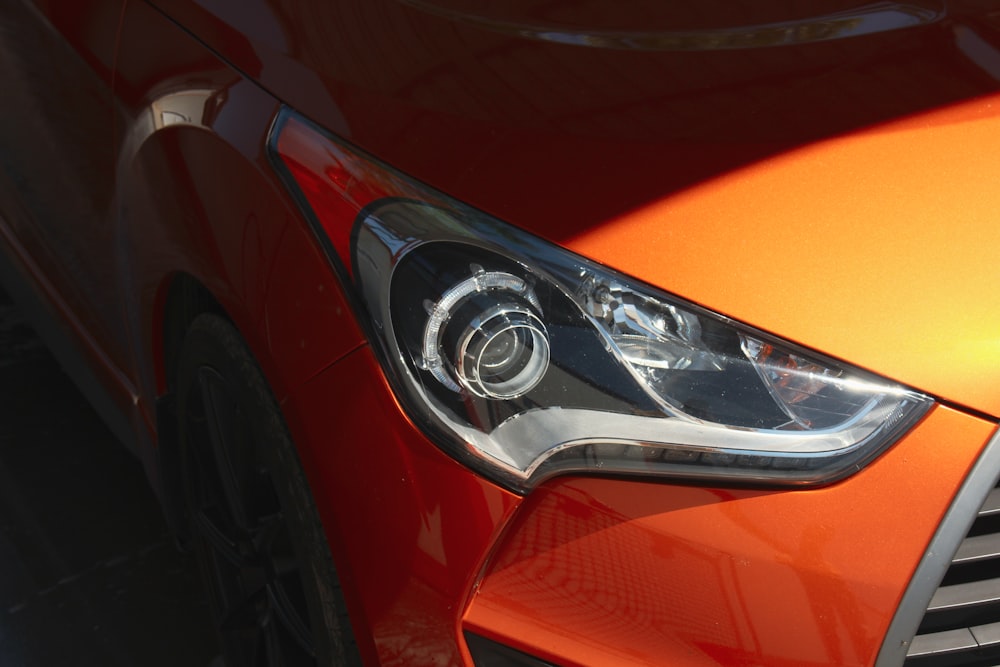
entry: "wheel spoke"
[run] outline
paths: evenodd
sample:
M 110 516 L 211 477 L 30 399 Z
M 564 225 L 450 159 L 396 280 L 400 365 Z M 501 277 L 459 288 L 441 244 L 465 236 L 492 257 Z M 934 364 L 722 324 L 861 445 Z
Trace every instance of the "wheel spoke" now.
M 272 556 L 270 560 L 272 571 L 276 578 L 282 578 L 291 575 L 297 574 L 299 570 L 299 564 L 296 558 L 292 555 L 284 556 Z
M 258 632 L 267 622 L 267 606 L 258 604 L 264 599 L 262 594 L 259 590 L 257 594 L 247 595 L 223 611 L 219 621 L 219 627 L 225 632 L 245 632 L 249 631 Z
M 272 618 L 270 618 L 267 627 L 264 628 L 264 644 L 266 659 L 266 665 L 269 667 L 286 667 L 285 655 L 282 649 L 282 640 L 279 633 L 279 629 Z
M 225 363 L 217 364 L 207 359 L 192 368 L 186 386 L 182 428 L 186 438 L 185 458 L 189 465 L 188 502 L 195 540 L 203 570 L 210 581 L 213 606 L 229 664 L 251 667 L 315 667 L 317 660 L 310 611 L 284 509 L 269 458 L 264 459 L 269 435 L 254 428 L 256 403 L 245 399 L 237 374 L 230 376 Z
M 254 538 L 254 547 L 257 552 L 266 556 L 267 561 L 270 565 L 271 576 L 275 578 L 281 578 L 297 572 L 300 566 L 288 542 L 287 530 L 283 513 L 279 512 L 263 518 L 259 521 L 259 529 Z
M 312 634 L 308 624 L 303 618 L 299 610 L 289 596 L 287 590 L 280 579 L 275 579 L 268 587 L 268 594 L 272 608 L 280 621 L 295 642 L 308 655 L 314 658 L 314 649 L 312 643 Z
M 230 453 L 238 452 L 238 443 L 234 442 L 238 418 L 235 407 L 230 398 L 223 378 L 213 368 L 203 367 L 198 371 L 198 378 L 206 421 L 210 448 L 226 505 L 232 519 L 239 527 L 249 531 L 250 527 L 240 483 L 233 465 Z
M 269 610 L 263 594 L 259 589 L 256 595 L 245 596 L 228 603 L 220 601 L 218 620 L 218 626 L 226 648 L 227 664 L 252 666 L 260 664 L 259 657 L 264 649 L 266 626 L 269 622 L 268 618 Z
M 290 581 L 299 582 L 299 565 L 291 551 L 283 514 L 279 512 L 262 519 L 259 524 L 259 531 L 255 539 L 255 545 L 258 551 L 266 560 L 269 570 L 268 596 L 275 614 L 296 644 L 309 655 L 313 656 L 312 635 L 302 605 L 297 605 L 290 595 L 285 582 Z
M 204 511 L 198 511 L 195 515 L 195 521 L 200 534 L 214 551 L 234 567 L 238 569 L 243 568 L 249 565 L 247 557 L 241 553 L 237 543 L 229 538 Z
M 252 539 L 253 547 L 258 553 L 265 554 L 271 554 L 273 550 L 273 545 L 275 541 L 282 533 L 284 529 L 284 519 L 281 512 L 258 518 L 255 532 Z

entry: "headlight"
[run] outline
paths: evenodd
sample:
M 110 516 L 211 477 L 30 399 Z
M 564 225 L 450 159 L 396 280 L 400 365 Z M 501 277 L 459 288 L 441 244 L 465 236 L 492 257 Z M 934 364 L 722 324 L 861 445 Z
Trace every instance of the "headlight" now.
M 351 178 L 328 178 L 324 188 L 340 188 L 343 201 L 378 184 L 355 223 L 349 252 L 353 279 L 370 321 L 373 340 L 405 406 L 441 447 L 480 472 L 521 491 L 552 475 L 569 472 L 804 484 L 828 482 L 852 473 L 874 458 L 920 418 L 932 404 L 927 397 L 710 312 L 486 216 L 320 137 L 325 144 L 307 159 L 278 150 L 301 187 L 304 179 L 295 170 L 330 173 L 320 162 L 332 161 Z M 329 194 L 312 195 L 303 187 L 310 204 L 332 199 Z M 327 234 L 331 225 L 316 211 Z

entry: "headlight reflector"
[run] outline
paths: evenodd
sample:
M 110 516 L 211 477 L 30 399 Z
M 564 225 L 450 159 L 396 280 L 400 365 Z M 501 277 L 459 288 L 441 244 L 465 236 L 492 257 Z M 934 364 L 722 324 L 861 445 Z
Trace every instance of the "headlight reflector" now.
M 373 344 L 403 406 L 443 450 L 489 477 L 521 492 L 554 475 L 567 472 L 635 475 L 764 484 L 817 484 L 833 481 L 860 470 L 915 424 L 934 403 L 929 397 L 706 310 L 500 222 L 424 186 L 347 147 L 288 113 L 276 133 L 276 160 L 292 189 L 312 207 L 322 239 L 344 260 Z M 352 230 L 342 225 L 349 212 L 358 215 Z
M 511 399 L 524 395 L 539 383 L 549 365 L 549 343 L 544 324 L 534 312 L 540 310 L 537 298 L 525 280 L 504 272 L 486 272 L 481 267 L 473 266 L 473 275 L 447 290 L 436 303 L 429 304 L 429 316 L 423 332 L 422 358 L 418 364 L 448 389 L 458 392 L 463 388 L 482 398 Z
M 492 476 L 522 489 L 558 472 L 582 471 L 803 484 L 831 481 L 859 468 L 882 450 L 926 411 L 930 399 L 871 375 L 801 349 L 656 290 L 457 204 L 449 207 L 388 198 L 368 208 L 355 233 L 355 276 L 395 375 L 426 424 L 446 448 Z

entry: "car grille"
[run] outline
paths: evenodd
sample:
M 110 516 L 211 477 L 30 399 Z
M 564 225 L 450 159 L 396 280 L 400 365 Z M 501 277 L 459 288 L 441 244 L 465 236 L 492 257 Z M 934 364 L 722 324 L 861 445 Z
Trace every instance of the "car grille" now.
M 916 635 L 908 647 L 905 662 L 906 667 L 983 666 L 1000 665 L 1000 488 L 994 487 L 989 493 L 970 529 L 961 542 L 927 608 Z

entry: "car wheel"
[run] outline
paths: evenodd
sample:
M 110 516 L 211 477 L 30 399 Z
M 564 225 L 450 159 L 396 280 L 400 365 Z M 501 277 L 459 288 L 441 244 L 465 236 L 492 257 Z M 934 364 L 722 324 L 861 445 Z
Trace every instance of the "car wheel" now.
M 231 667 L 360 665 L 328 546 L 302 469 L 275 400 L 241 336 L 229 322 L 215 315 L 202 315 L 193 322 L 183 343 L 177 377 L 179 433 L 185 476 L 185 501 L 190 520 L 194 549 L 207 585 L 226 663 Z

